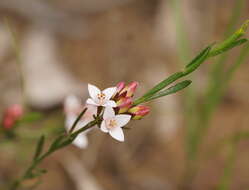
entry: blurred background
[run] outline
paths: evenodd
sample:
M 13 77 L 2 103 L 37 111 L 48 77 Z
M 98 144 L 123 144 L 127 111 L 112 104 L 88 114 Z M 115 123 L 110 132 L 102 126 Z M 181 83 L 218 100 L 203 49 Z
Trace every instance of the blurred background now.
M 0 189 L 6 189 L 13 179 L 19 176 L 30 162 L 38 137 L 45 133 L 48 143 L 64 130 L 63 102 L 65 97 L 71 94 L 77 94 L 84 102 L 88 95 L 86 84 L 91 83 L 103 89 L 116 84 L 120 81 L 137 81 L 141 84 L 137 90 L 137 97 L 174 72 L 178 71 L 206 46 L 211 43 L 221 41 L 241 26 L 244 21 L 249 18 L 249 0 L 107 0 L 103 1 L 91 0 L 73 0 L 69 1 L 49 0 L 0 0 L 0 119 L 4 119 L 4 112 L 8 106 L 15 104 L 23 105 L 26 113 L 36 113 L 26 122 L 20 122 L 17 126 L 7 130 L 2 126 L 0 132 Z M 190 87 L 179 93 L 165 97 L 148 104 L 151 108 L 151 113 L 142 120 L 129 123 L 130 130 L 125 131 L 125 143 L 120 143 L 98 130 L 93 130 L 88 134 L 89 144 L 86 149 L 80 149 L 72 145 L 52 155 L 40 165 L 49 171 L 42 178 L 42 183 L 35 189 L 40 190 L 174 190 L 182 189 L 205 190 L 215 189 L 220 190 L 230 189 L 235 190 L 249 189 L 249 153 L 248 149 L 249 141 L 249 74 L 249 45 L 245 44 L 217 57 L 210 59 L 189 77 L 193 82 Z M 23 189 L 29 189 L 35 182 L 31 180 L 25 182 Z

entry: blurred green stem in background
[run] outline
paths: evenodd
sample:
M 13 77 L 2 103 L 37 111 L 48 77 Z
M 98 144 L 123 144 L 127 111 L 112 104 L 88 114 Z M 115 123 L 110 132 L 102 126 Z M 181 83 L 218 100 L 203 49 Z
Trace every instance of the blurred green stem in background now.
M 180 0 L 171 0 L 170 3 L 172 11 L 173 9 L 173 14 L 175 22 L 176 32 L 176 40 L 178 55 L 179 55 L 181 64 L 179 65 L 185 64 L 185 61 L 190 59 L 192 53 L 191 50 L 191 45 L 188 37 L 184 20 L 183 14 L 182 4 Z M 186 126 L 190 126 L 194 125 L 195 120 L 193 116 L 197 114 L 197 106 L 196 102 L 197 94 L 196 86 L 197 85 L 193 84 L 184 92 L 184 97 L 183 95 L 184 101 L 184 113 L 186 120 Z M 196 77 L 192 75 L 192 80 L 196 79 Z
M 249 132 L 245 131 L 240 131 L 228 139 L 229 140 L 225 142 L 224 145 L 228 145 L 227 160 L 226 160 L 223 172 L 223 175 L 222 175 L 217 188 L 215 189 L 218 190 L 229 190 L 232 182 L 232 179 L 236 162 L 238 145 L 240 141 L 249 139 Z
M 170 3 L 171 6 L 174 14 L 174 19 L 175 21 L 177 41 L 176 41 L 180 59 L 182 63 L 183 64 L 188 60 L 190 59 L 191 55 L 189 40 L 188 41 L 187 33 L 185 29 L 185 25 L 184 24 L 180 0 L 171 0 Z
M 199 66 L 205 62 L 208 58 L 216 56 L 244 43 L 248 43 L 248 39 L 240 39 L 244 34 L 249 22 L 248 20 L 241 28 L 225 40 L 222 42 L 215 45 L 213 44 L 208 46 L 203 50 L 188 64 L 184 67 L 182 71 L 173 74 L 157 84 L 141 97 L 134 101 L 133 105 L 136 105 L 159 98 L 179 91 L 191 84 L 191 81 L 187 80 L 180 82 L 175 85 L 165 89 L 166 87 L 179 79 L 188 75 L 195 71 Z M 12 184 L 10 190 L 17 190 L 21 185 L 24 180 L 38 177 L 44 173 L 44 170 L 37 169 L 38 166 L 43 160 L 56 151 L 66 146 L 71 144 L 79 134 L 92 127 L 96 125 L 100 126 L 102 119 L 101 115 L 93 116 L 96 118 L 91 122 L 74 132 L 73 131 L 78 122 L 83 115 L 87 109 L 84 109 L 73 124 L 71 129 L 67 135 L 63 134 L 54 140 L 47 151 L 43 154 L 43 148 L 45 141 L 45 137 L 41 136 L 40 140 L 38 141 L 35 153 L 31 164 L 21 177 Z M 217 81 L 218 84 L 222 81 Z
M 186 97 L 184 101 L 188 101 L 185 106 L 185 110 L 187 111 L 186 118 L 186 151 L 187 155 L 186 159 L 186 170 L 184 175 L 183 186 L 190 184 L 194 177 L 196 172 L 198 163 L 197 160 L 199 152 L 199 148 L 206 134 L 206 132 L 210 125 L 211 116 L 221 99 L 228 86 L 228 84 L 238 67 L 245 62 L 249 52 L 249 44 L 247 43 L 243 48 L 238 58 L 233 65 L 229 67 L 226 72 L 224 65 L 228 57 L 227 53 L 222 54 L 214 65 L 213 70 L 210 77 L 210 81 L 208 85 L 208 89 L 202 101 L 204 102 L 202 106 L 198 107 L 198 105 L 194 102 L 197 102 L 198 92 L 193 87 L 191 92 L 189 93 L 190 97 Z M 224 35 L 226 39 L 227 38 L 221 46 L 231 42 L 228 41 L 233 39 L 236 36 L 227 37 L 233 32 L 241 14 L 243 8 L 245 4 L 245 0 L 239 0 L 235 2 L 235 6 L 227 29 Z M 179 29 L 179 23 L 181 23 L 179 15 L 176 20 L 176 28 Z M 184 57 L 186 53 L 179 49 L 179 54 L 183 54 L 179 57 Z M 175 7 L 175 12 L 179 12 L 179 5 Z M 182 43 L 177 43 L 181 45 L 185 44 L 186 40 L 185 38 Z M 173 0 L 174 4 L 179 4 L 177 0 Z M 236 41 L 236 43 L 241 43 L 244 39 L 241 41 Z M 178 37 L 178 39 L 182 40 L 182 38 Z M 185 31 L 182 28 L 181 31 Z M 196 94 L 193 96 L 190 94 Z M 178 36 L 183 36 L 179 34 Z
M 27 102 L 25 93 L 24 82 L 24 78 L 22 68 L 22 61 L 20 51 L 20 49 L 18 45 L 19 44 L 17 38 L 17 36 L 15 32 L 11 26 L 10 22 L 9 22 L 8 18 L 5 18 L 4 20 L 7 27 L 12 38 L 12 48 L 13 48 L 16 59 L 17 68 L 20 76 L 20 91 L 22 98 L 22 104 L 23 108 L 26 108 Z
M 230 144 L 229 148 L 226 162 L 225 161 L 225 166 L 223 172 L 223 174 L 220 180 L 220 184 L 218 186 L 217 190 L 228 190 L 231 183 L 232 182 L 231 179 L 232 178 L 235 165 L 237 156 L 237 146 L 238 142 L 237 141 Z
M 242 25 L 242 27 L 229 37 L 222 42 L 218 43 L 219 44 L 214 45 L 214 43 L 210 45 L 203 50 L 191 61 L 184 67 L 182 71 L 174 73 L 162 81 L 160 82 L 152 88 L 141 97 L 135 100 L 133 104 L 133 106 L 149 101 L 151 97 L 155 96 L 159 93 L 162 93 L 162 90 L 174 82 L 192 73 L 193 72 L 202 64 L 209 58 L 214 57 L 227 51 L 235 47 L 243 44 L 248 42 L 248 39 L 242 39 L 240 38 L 244 35 L 247 28 L 249 24 L 249 20 Z
M 227 73 L 226 72 L 224 68 L 225 65 L 224 65 L 227 60 L 229 55 L 225 53 L 220 56 L 219 57 L 214 65 L 211 75 L 208 89 L 207 90 L 205 100 L 206 100 L 206 104 L 204 106 L 204 110 L 203 112 L 205 120 L 206 120 L 205 123 L 209 121 L 210 116 L 215 108 L 219 101 L 218 94 L 222 95 L 219 92 L 220 87 L 223 87 L 223 80 Z M 226 38 L 230 35 L 231 35 L 235 28 L 238 22 L 243 9 L 244 6 L 245 8 L 245 0 L 239 0 L 235 2 L 235 6 L 228 25 L 227 29 L 224 34 Z M 217 83 L 217 81 L 222 81 L 221 83 Z M 236 64 L 237 63 L 233 64 L 236 65 Z
M 226 75 L 223 76 L 217 84 L 217 89 L 214 89 L 213 93 L 209 95 L 212 97 L 210 97 L 202 100 L 207 103 L 205 104 L 204 105 L 203 110 L 200 111 L 196 116 L 199 121 L 197 120 L 194 126 L 187 126 L 192 128 L 187 129 L 189 130 L 193 130 L 187 137 L 189 141 L 187 145 L 189 149 L 188 150 L 187 164 L 187 168 L 185 176 L 186 179 L 184 181 L 189 184 L 189 180 L 192 180 L 196 172 L 198 162 L 197 158 L 199 149 L 198 149 L 202 142 L 205 136 L 207 131 L 210 126 L 210 122 L 212 114 L 220 101 L 225 92 L 227 88 L 229 83 L 234 75 L 235 71 L 238 69 L 241 64 L 245 63 L 249 55 L 249 43 L 246 43 L 244 47 L 242 48 L 238 57 L 234 64 L 230 66 L 226 72 Z

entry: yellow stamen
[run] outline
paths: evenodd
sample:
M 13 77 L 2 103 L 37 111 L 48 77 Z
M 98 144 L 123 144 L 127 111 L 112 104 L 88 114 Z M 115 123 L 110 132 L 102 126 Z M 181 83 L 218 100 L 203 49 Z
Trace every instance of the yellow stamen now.
M 117 123 L 115 119 L 110 119 L 112 120 L 109 120 L 107 127 L 108 129 L 112 129 L 116 127 L 117 125 Z
M 105 100 L 106 96 L 105 94 L 101 92 L 102 93 L 97 94 L 97 97 L 101 103 L 102 102 Z

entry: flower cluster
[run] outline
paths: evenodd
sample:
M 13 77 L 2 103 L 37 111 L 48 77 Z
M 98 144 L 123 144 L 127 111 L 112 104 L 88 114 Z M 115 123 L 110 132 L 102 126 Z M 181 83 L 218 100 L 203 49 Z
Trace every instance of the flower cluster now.
M 141 105 L 133 106 L 133 102 L 132 98 L 137 87 L 139 83 L 135 82 L 132 82 L 126 86 L 124 82 L 119 82 L 116 87 L 111 87 L 106 89 L 102 91 L 97 87 L 88 83 L 88 89 L 90 97 L 86 101 L 86 105 L 87 111 L 80 120 L 75 128 L 77 130 L 91 121 L 94 120 L 94 117 L 101 117 L 102 121 L 99 126 L 102 132 L 108 133 L 115 139 L 122 142 L 124 141 L 124 134 L 122 128 L 132 119 L 140 119 L 150 112 L 149 107 Z M 70 128 L 77 117 L 84 107 L 79 101 L 76 97 L 71 96 L 66 99 L 65 105 L 66 119 L 66 127 L 69 132 Z M 77 137 L 73 143 L 79 147 L 83 148 L 87 146 L 87 140 L 85 131 Z
M 139 83 L 135 82 L 132 82 L 126 86 L 124 82 L 119 82 L 116 87 L 108 88 L 102 91 L 94 85 L 89 84 L 88 87 L 89 94 L 91 98 L 87 99 L 87 103 L 104 109 L 103 114 L 103 120 L 100 128 L 103 132 L 108 133 L 115 139 L 119 141 L 124 141 L 124 136 L 122 128 L 124 126 L 129 122 L 131 118 L 134 119 L 140 119 L 144 116 L 149 113 L 149 108 L 145 106 L 137 106 L 133 107 L 132 104 L 133 103 L 132 98 L 137 87 Z
M 5 110 L 2 122 L 2 124 L 4 128 L 4 129 L 8 130 L 10 129 L 16 124 L 17 120 L 19 120 L 23 115 L 23 110 L 22 106 L 18 104 L 15 104 L 10 106 Z
M 113 95 L 113 100 L 116 102 L 117 106 L 115 109 L 117 113 L 126 113 L 131 115 L 133 120 L 141 119 L 150 112 L 150 111 L 149 107 L 141 105 L 135 106 L 133 106 L 133 101 L 132 96 L 133 98 L 136 89 L 138 85 L 138 82 L 132 82 L 126 86 L 124 82 L 121 82 L 117 84 L 117 90 L 114 96 Z

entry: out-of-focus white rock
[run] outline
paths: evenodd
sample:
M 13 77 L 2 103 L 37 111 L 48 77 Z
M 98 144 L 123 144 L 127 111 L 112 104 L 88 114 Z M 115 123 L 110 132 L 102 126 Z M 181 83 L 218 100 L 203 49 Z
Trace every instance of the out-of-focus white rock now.
M 103 190 L 103 189 L 99 184 L 97 180 L 86 168 L 82 161 L 73 155 L 73 154 L 70 153 L 61 160 L 62 165 L 71 178 L 74 183 L 77 190 Z
M 176 132 L 180 125 L 181 119 L 181 112 L 178 97 L 175 95 L 168 95 L 170 96 L 163 97 L 159 99 L 154 100 L 153 103 L 155 106 L 153 107 L 153 111 L 156 115 L 154 123 L 153 123 L 156 135 L 157 135 L 159 140 L 162 140 L 162 142 L 166 142 L 172 138 L 176 133 Z M 162 64 L 158 63 L 159 64 L 156 64 L 144 73 L 144 79 L 149 79 L 145 82 L 151 87 L 153 86 L 164 79 L 168 76 L 170 72 L 166 69 L 165 64 L 161 63 Z
M 83 93 L 80 91 L 84 90 L 84 86 L 79 84 L 70 74 L 63 66 L 62 62 L 58 53 L 55 37 L 49 32 L 44 30 L 32 29 L 27 34 L 20 49 L 21 49 L 22 63 L 22 68 L 24 75 L 25 91 L 27 99 L 31 106 L 38 109 L 48 109 L 62 103 L 65 97 L 69 94 L 76 93 L 76 94 Z

